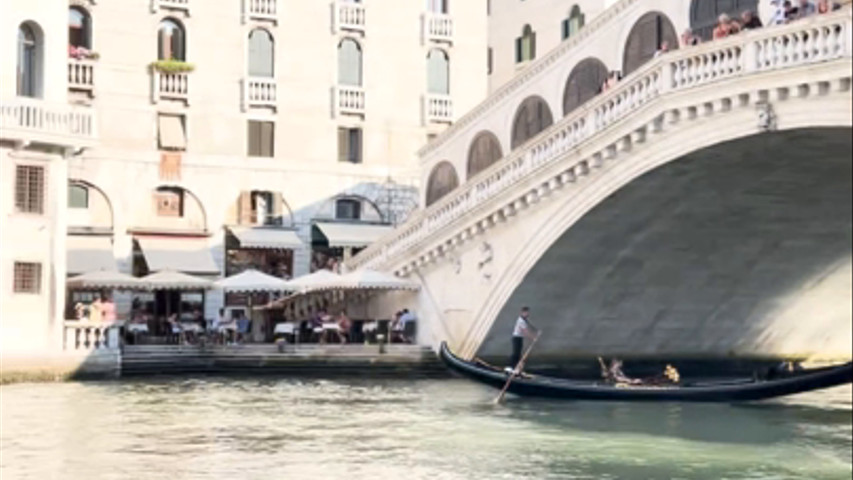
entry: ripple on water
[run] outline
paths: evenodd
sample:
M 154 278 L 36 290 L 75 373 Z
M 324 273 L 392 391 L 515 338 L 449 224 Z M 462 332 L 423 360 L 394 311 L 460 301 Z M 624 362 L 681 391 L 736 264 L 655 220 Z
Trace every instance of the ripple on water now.
M 322 479 L 605 479 L 609 478 L 782 479 L 850 478 L 853 429 L 849 387 L 759 404 L 731 405 L 572 403 L 510 398 L 505 407 L 491 404 L 496 392 L 462 380 L 420 381 L 348 381 L 273 379 L 175 378 L 118 382 L 3 386 L 0 475 L 4 479 L 223 479 L 299 478 Z

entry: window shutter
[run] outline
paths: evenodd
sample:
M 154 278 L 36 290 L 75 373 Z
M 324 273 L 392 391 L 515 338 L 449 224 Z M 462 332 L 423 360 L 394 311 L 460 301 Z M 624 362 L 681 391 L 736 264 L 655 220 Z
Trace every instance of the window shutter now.
M 250 224 L 253 214 L 251 192 L 247 191 L 241 191 L 238 203 L 238 224 L 243 225 Z
M 349 134 L 348 129 L 344 128 L 338 128 L 338 162 L 344 162 L 348 161 L 349 154 L 348 151 Z
M 520 38 L 516 38 L 515 43 L 516 63 L 521 63 L 523 59 L 522 46 L 522 37 L 518 37 Z
M 532 32 L 530 36 L 529 45 L 529 56 L 528 60 L 532 60 L 536 58 L 536 33 Z
M 569 38 L 570 36 L 570 19 L 564 19 L 562 22 L 562 39 L 564 40 Z
M 260 132 L 260 155 L 264 157 L 274 157 L 274 122 L 262 122 Z
M 357 128 L 350 131 L 351 142 L 350 149 L 351 149 L 350 154 L 351 157 L 350 160 L 353 163 L 362 163 L 362 130 Z

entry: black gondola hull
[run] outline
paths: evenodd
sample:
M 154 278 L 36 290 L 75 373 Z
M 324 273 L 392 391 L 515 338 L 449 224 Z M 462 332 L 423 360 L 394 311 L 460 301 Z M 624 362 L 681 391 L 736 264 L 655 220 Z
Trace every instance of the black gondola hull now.
M 522 396 L 577 400 L 622 401 L 672 401 L 695 402 L 739 402 L 763 400 L 832 387 L 853 382 L 853 362 L 843 365 L 804 371 L 780 379 L 731 382 L 719 382 L 693 386 L 668 386 L 664 387 L 642 386 L 619 387 L 608 384 L 585 381 L 577 381 L 538 376 L 515 378 L 508 388 L 509 392 Z M 443 342 L 440 351 L 440 357 L 450 369 L 481 383 L 500 389 L 506 384 L 508 376 L 505 372 L 457 358 Z

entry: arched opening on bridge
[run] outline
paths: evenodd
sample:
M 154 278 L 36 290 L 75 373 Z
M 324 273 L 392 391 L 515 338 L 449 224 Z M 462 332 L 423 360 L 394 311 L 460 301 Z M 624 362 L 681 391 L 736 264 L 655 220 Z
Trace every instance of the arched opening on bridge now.
M 496 135 L 489 131 L 482 131 L 476 135 L 469 148 L 467 166 L 467 178 L 470 178 L 487 168 L 498 160 L 503 156 L 499 140 Z
M 690 27 L 694 35 L 698 36 L 704 40 L 710 40 L 719 16 L 724 13 L 733 18 L 739 18 L 743 12 L 750 11 L 757 14 L 758 4 L 758 0 L 692 0 L 690 8 Z
M 667 16 L 660 12 L 654 11 L 645 14 L 635 23 L 630 32 L 624 48 L 623 67 L 623 75 L 628 75 L 648 61 L 652 59 L 664 43 L 668 44 L 670 51 L 679 48 L 679 41 L 674 26 Z
M 553 117 L 550 109 L 544 99 L 534 95 L 525 99 L 517 109 L 513 122 L 511 142 L 511 148 L 514 149 L 544 130 L 553 124 Z
M 426 206 L 431 205 L 458 187 L 459 183 L 459 179 L 456 170 L 450 162 L 442 161 L 433 168 L 428 178 L 426 194 Z
M 564 91 L 563 102 L 563 116 L 567 115 L 580 106 L 600 93 L 603 85 L 607 78 L 608 74 L 608 69 L 599 59 L 591 57 L 583 60 L 574 67 L 567 80 Z
M 548 246 L 524 243 L 529 252 L 542 252 L 534 264 L 508 271 L 500 281 L 514 290 L 495 319 L 476 356 L 486 360 L 506 358 L 508 334 L 521 306 L 531 305 L 533 322 L 546 333 L 536 346 L 535 358 L 570 362 L 569 356 L 589 358 L 593 365 L 595 356 L 654 356 L 669 361 L 690 354 L 712 359 L 819 353 L 849 357 L 853 299 L 853 174 L 851 129 L 826 127 L 757 134 L 701 149 L 649 171 L 607 196 L 561 232 L 544 233 L 564 216 L 550 214 L 539 236 Z

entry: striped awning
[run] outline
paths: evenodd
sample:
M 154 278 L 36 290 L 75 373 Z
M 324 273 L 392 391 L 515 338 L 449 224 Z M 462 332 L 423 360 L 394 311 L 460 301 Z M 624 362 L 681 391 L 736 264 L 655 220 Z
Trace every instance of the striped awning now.
M 234 227 L 229 229 L 240 243 L 240 248 L 249 249 L 281 249 L 292 250 L 302 248 L 302 244 L 295 231 L 270 228 L 258 228 Z
M 110 236 L 70 235 L 67 238 L 66 250 L 67 254 L 67 273 L 70 275 L 77 275 L 88 272 L 99 271 L 113 271 L 117 270 L 116 261 L 113 253 L 112 240 Z
M 213 258 L 209 247 L 206 238 L 167 237 L 152 237 L 136 236 L 136 241 L 138 242 L 150 272 L 156 272 L 168 270 L 192 274 L 213 275 L 218 275 L 220 271 Z
M 333 248 L 342 247 L 340 248 L 354 247 L 358 248 L 368 246 L 393 230 L 393 227 L 386 225 L 380 225 L 351 223 L 316 223 L 315 226 L 326 239 L 329 247 Z

